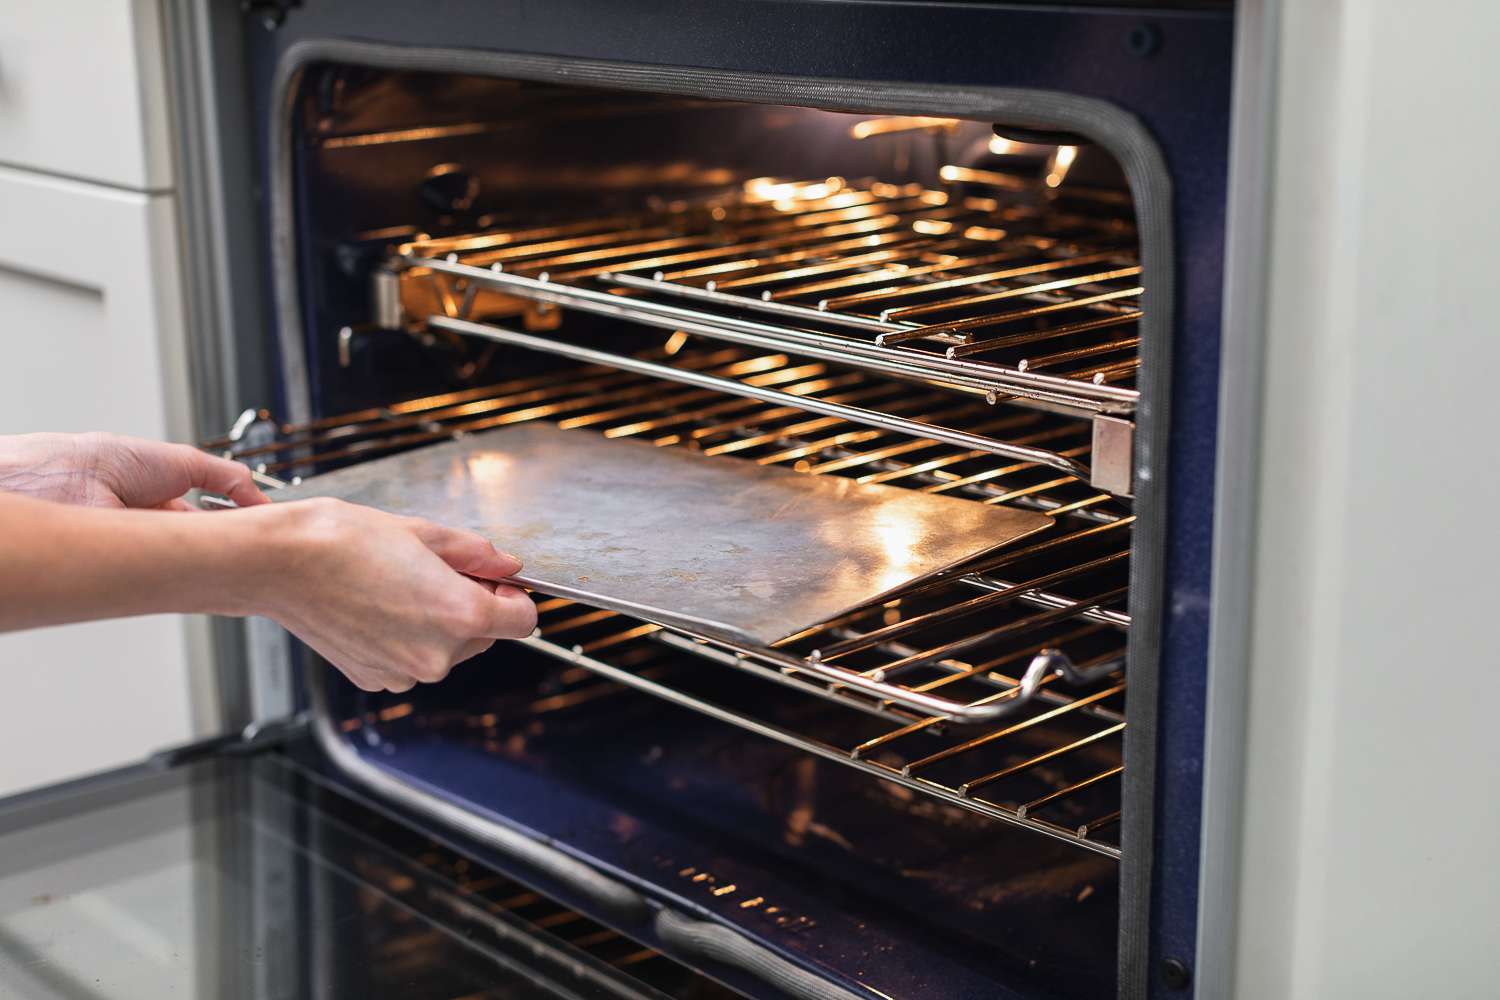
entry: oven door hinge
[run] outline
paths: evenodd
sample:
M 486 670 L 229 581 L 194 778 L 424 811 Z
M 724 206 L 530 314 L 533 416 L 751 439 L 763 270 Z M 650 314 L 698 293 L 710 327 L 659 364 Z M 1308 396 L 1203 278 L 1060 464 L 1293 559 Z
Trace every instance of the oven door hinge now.
M 310 712 L 304 711 L 289 716 L 254 722 L 237 732 L 226 733 L 167 748 L 152 754 L 149 760 L 151 765 L 164 769 L 211 757 L 247 755 L 275 748 L 299 738 L 309 728 L 311 717 Z

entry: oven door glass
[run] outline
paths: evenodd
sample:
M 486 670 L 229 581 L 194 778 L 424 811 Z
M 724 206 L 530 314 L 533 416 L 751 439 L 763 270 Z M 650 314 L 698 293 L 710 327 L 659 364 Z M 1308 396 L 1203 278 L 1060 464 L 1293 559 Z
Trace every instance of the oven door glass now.
M 487 871 L 403 826 L 329 789 L 284 757 L 263 753 L 158 769 L 144 767 L 0 803 L 0 995 L 7 997 L 369 997 L 448 998 L 465 996 L 610 997 L 729 997 L 728 990 L 494 872 Z

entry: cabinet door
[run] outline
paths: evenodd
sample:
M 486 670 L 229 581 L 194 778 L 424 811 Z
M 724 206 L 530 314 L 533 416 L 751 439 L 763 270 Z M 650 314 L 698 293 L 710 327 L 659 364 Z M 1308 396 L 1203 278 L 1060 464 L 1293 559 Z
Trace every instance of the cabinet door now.
M 189 439 L 184 348 L 171 197 L 120 191 L 0 167 L 0 339 L 0 432 L 107 430 L 156 438 Z M 188 662 L 203 623 L 170 616 L 157 616 L 0 635 L 0 794 L 121 763 L 193 734 Z
M 7 0 L 0 7 L 0 163 L 138 189 L 165 189 L 172 184 L 160 3 L 154 0 Z

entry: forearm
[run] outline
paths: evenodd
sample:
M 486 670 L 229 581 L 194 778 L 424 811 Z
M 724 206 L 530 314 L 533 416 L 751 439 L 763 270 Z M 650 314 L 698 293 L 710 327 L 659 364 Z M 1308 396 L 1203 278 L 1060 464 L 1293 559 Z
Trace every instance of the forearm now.
M 263 615 L 280 623 L 366 690 L 408 691 L 416 681 L 439 681 L 455 664 L 487 649 L 496 639 L 526 636 L 536 627 L 536 608 L 524 591 L 504 584 L 522 565 L 477 535 L 326 498 L 273 504 L 241 478 L 240 493 L 253 505 L 216 513 L 105 509 L 71 506 L 0 492 L 0 631 L 161 612 Z
M 208 613 L 242 615 L 262 611 L 255 545 L 268 536 L 259 508 L 213 515 L 81 508 L 0 493 L 0 631 L 80 621 L 163 612 Z

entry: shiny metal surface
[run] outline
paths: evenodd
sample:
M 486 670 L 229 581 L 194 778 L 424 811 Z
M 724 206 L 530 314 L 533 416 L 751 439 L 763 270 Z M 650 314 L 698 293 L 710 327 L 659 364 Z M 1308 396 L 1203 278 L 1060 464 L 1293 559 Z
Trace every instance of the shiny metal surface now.
M 712 636 L 766 645 L 864 604 L 906 584 L 1017 540 L 1053 523 L 1046 515 L 832 477 L 810 476 L 746 462 L 535 424 L 490 432 L 353 466 L 277 491 L 278 501 L 328 495 L 479 532 L 526 562 L 517 581 L 537 590 Z
M 537 337 L 491 324 L 434 316 L 429 319 L 429 327 L 617 369 L 795 408 L 909 436 L 1049 466 L 1086 481 L 1092 479 L 1089 468 L 1076 460 L 1039 449 L 893 415 L 885 412 L 809 397 L 799 397 L 783 391 L 681 369 L 624 355 L 615 354 L 552 338 Z

